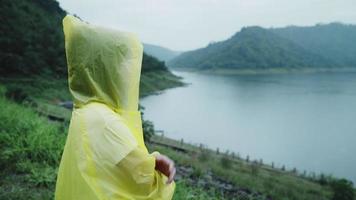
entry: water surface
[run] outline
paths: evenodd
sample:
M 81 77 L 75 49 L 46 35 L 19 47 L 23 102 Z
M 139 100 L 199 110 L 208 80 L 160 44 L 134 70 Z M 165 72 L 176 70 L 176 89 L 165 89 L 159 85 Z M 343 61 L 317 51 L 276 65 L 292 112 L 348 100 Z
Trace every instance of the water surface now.
M 187 142 L 205 144 L 211 148 L 234 151 L 244 157 L 248 155 L 253 159 L 262 159 L 266 163 L 274 162 L 278 166 L 286 165 L 289 169 L 294 167 L 302 171 L 331 174 L 340 177 L 344 177 L 356 182 L 356 73 L 291 74 L 279 75 L 238 75 L 230 76 L 201 74 L 185 72 L 174 72 L 178 75 L 184 77 L 185 82 L 192 83 L 188 86 L 167 90 L 163 94 L 147 97 L 141 100 L 141 104 L 145 107 L 145 118 L 154 122 L 156 129 L 163 130 L 168 137 L 179 139 L 183 138 Z

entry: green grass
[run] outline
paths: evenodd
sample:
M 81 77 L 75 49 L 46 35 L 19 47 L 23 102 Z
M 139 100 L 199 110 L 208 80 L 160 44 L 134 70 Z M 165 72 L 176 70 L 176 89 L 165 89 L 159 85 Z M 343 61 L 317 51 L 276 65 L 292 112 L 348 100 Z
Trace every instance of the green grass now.
M 200 187 L 193 187 L 183 181 L 177 181 L 176 184 L 176 188 L 173 200 L 215 200 L 217 199 L 222 200 L 226 199 L 219 191 L 212 189 L 207 189 Z
M 65 127 L 54 122 L 50 122 L 45 118 L 38 115 L 32 108 L 25 105 L 20 105 L 5 99 L 1 94 L 0 99 L 0 171 L 0 199 L 49 199 L 53 196 L 56 174 L 65 140 L 67 131 Z

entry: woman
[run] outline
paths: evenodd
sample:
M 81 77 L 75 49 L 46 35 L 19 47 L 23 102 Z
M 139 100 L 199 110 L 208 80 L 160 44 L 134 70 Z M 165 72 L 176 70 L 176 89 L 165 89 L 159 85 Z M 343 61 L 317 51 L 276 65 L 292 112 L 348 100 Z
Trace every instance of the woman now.
M 131 33 L 115 31 L 90 25 L 72 16 L 66 16 L 63 21 L 69 80 L 69 88 L 74 100 L 74 106 L 67 139 L 58 173 L 55 196 L 55 200 L 86 200 L 131 199 L 171 199 L 173 195 L 175 184 L 173 180 L 175 173 L 174 163 L 167 157 L 156 152 L 149 154 L 144 143 L 142 130 L 141 117 L 138 111 L 139 83 L 143 49 L 136 36 Z

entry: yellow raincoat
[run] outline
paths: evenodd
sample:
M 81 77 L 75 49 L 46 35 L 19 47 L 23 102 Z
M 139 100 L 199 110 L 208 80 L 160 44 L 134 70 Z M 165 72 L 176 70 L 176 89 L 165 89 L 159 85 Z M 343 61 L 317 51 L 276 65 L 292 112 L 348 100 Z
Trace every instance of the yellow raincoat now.
M 59 169 L 55 194 L 55 200 L 101 200 L 142 199 L 171 199 L 175 188 L 175 183 L 166 184 L 167 177 L 155 170 L 155 159 L 154 154 L 149 154 L 143 140 L 141 117 L 138 111 L 139 83 L 143 49 L 142 45 L 134 34 L 102 28 L 88 24 L 72 16 L 67 15 L 63 20 L 69 79 L 69 88 L 74 100 L 74 106 L 67 139 Z

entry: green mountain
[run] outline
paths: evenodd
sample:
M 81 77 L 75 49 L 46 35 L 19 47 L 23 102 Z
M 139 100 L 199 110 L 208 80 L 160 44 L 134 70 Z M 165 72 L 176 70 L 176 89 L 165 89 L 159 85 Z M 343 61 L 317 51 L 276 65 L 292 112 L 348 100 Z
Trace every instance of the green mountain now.
M 327 27 L 328 33 L 322 34 L 322 39 L 315 40 L 307 35 L 303 35 L 303 31 L 294 32 L 295 29 L 299 30 L 298 26 L 279 29 L 265 29 L 257 26 L 244 28 L 227 40 L 210 44 L 207 47 L 183 53 L 179 56 L 168 62 L 168 66 L 173 67 L 197 70 L 236 69 L 270 69 L 277 68 L 288 69 L 311 68 L 323 68 L 350 67 L 354 66 L 355 55 L 356 43 L 349 43 L 355 40 L 356 35 L 353 31 L 354 27 L 340 24 L 325 25 L 321 28 L 317 26 L 311 31 L 316 38 L 319 32 L 323 32 L 325 27 Z M 336 25 L 339 32 L 344 34 L 332 34 Z M 336 40 L 331 43 L 332 37 Z M 348 52 L 342 55 L 343 51 Z M 329 54 L 336 54 L 332 56 Z
M 64 37 L 62 29 L 62 20 L 66 13 L 63 9 L 60 8 L 58 2 L 54 0 L 2 0 L 0 6 L 1 19 L 0 34 L 0 78 L 29 78 L 37 76 L 45 76 L 50 79 L 55 78 L 67 80 L 67 71 L 64 47 Z M 144 95 L 171 87 L 182 85 L 180 78 L 172 74 L 167 68 L 164 63 L 151 56 L 144 54 L 142 68 L 141 93 Z
M 144 50 L 146 54 L 153 56 L 159 59 L 159 60 L 167 62 L 168 61 L 179 55 L 182 52 L 174 51 L 172 50 L 167 48 L 155 45 L 144 43 Z
M 315 26 L 304 27 L 292 26 L 287 27 L 283 28 L 279 28 L 271 29 L 271 31 L 277 34 L 282 37 L 290 40 L 313 53 L 320 55 L 326 58 L 330 58 L 339 65 L 343 66 L 350 67 L 356 66 L 356 25 L 348 25 L 340 23 L 332 23 L 328 24 L 319 24 Z

